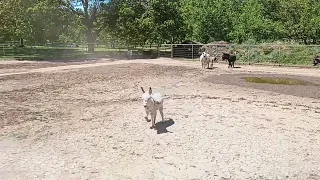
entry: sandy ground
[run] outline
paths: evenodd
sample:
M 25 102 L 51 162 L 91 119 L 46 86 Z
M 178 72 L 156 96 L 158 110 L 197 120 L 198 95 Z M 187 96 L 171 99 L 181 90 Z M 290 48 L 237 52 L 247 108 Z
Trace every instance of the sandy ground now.
M 151 60 L 112 61 L 102 60 L 93 63 L 61 64 L 48 64 L 10 62 L 0 63 L 0 113 L 0 179 L 167 179 L 320 179 L 320 101 L 318 96 L 307 97 L 280 91 L 273 88 L 254 87 L 234 77 L 256 73 L 273 74 L 299 75 L 311 81 L 320 77 L 319 69 L 303 69 L 244 66 L 229 70 L 225 64 L 216 64 L 214 70 L 202 70 L 198 62 L 189 62 L 166 59 Z M 147 87 L 152 86 L 155 91 L 163 93 L 165 97 L 165 123 L 158 123 L 156 131 L 149 129 L 151 123 L 144 120 L 144 113 L 141 100 L 140 86 Z M 305 88 L 304 91 L 320 93 L 311 88 Z

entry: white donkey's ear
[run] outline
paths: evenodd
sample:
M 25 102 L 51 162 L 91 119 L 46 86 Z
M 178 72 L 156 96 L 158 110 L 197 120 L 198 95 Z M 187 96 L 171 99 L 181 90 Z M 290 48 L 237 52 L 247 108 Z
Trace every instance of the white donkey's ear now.
M 144 89 L 143 88 L 142 86 L 141 88 L 142 92 L 145 93 Z
M 152 89 L 153 88 L 149 87 L 149 94 L 152 94 Z

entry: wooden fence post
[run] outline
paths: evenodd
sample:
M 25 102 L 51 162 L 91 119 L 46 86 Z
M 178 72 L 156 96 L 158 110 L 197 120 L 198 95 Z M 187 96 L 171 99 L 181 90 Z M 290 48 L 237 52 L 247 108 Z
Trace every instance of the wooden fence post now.
M 192 43 L 192 61 L 194 58 L 194 45 Z

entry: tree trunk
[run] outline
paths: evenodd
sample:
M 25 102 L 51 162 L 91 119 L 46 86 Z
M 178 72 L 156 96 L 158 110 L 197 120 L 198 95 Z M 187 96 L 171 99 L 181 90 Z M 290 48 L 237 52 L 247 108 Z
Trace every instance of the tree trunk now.
M 90 28 L 87 32 L 86 36 L 88 45 L 88 51 L 89 53 L 93 53 L 94 52 L 96 37 Z
M 90 43 L 88 43 L 88 51 L 89 53 L 93 53 L 94 51 L 94 44 Z

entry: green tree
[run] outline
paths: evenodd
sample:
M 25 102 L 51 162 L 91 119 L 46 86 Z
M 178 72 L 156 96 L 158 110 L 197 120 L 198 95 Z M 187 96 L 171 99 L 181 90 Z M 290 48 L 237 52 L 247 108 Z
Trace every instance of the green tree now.
M 107 2 L 107 0 L 59 0 L 63 2 L 63 8 L 70 11 L 75 15 L 79 16 L 83 25 L 84 25 L 86 31 L 85 34 L 88 45 L 88 51 L 90 52 L 94 52 L 94 44 L 96 40 L 100 30 L 98 24 L 97 25 L 98 18 L 100 15 L 103 4 Z
M 160 44 L 165 42 L 180 41 L 184 39 L 185 35 L 184 22 L 179 9 L 179 2 L 171 0 L 166 2 L 158 0 L 150 1 L 138 1 L 128 0 L 116 1 L 114 0 L 104 5 L 102 16 L 100 20 L 103 28 L 107 29 L 108 33 L 112 36 L 127 43 L 127 45 L 142 45 L 147 42 Z
M 27 12 L 29 20 L 31 27 L 29 30 L 28 34 L 30 38 L 37 42 L 55 41 L 68 40 L 61 38 L 67 35 L 70 37 L 67 39 L 70 41 L 78 39 L 71 35 L 77 30 L 83 30 L 79 21 L 79 18 L 69 11 L 65 11 L 63 7 L 64 3 L 59 0 L 39 0 L 34 5 L 27 8 Z
M 101 17 L 99 21 L 101 24 L 101 29 L 104 30 L 103 33 L 107 33 L 112 37 L 126 43 L 128 47 L 132 45 L 143 45 L 149 37 L 150 32 L 149 27 L 148 21 L 147 21 L 149 17 L 145 17 L 144 14 L 146 11 L 146 4 L 141 1 L 131 1 L 125 0 L 121 1 L 117 0 L 118 1 L 110 1 L 103 6 L 103 11 Z
M 144 44 L 143 40 L 141 38 L 143 35 L 143 26 L 141 26 L 142 17 L 143 13 L 144 15 L 145 9 L 142 3 L 136 2 L 138 3 L 124 3 L 121 8 L 119 12 L 119 17 L 117 23 L 118 29 L 119 29 L 118 33 L 118 37 L 125 42 L 128 46 L 132 45 L 136 45 L 140 44 L 140 45 Z
M 222 1 L 214 0 L 208 1 L 184 0 L 182 2 L 183 6 L 182 7 L 183 16 L 186 21 L 188 33 L 187 32 L 188 37 L 205 43 L 216 40 L 225 40 L 230 41 L 229 33 L 233 30 L 233 22 L 239 7 L 235 5 L 239 2 L 230 0 Z
M 0 40 L 4 41 L 13 40 L 17 39 L 27 34 L 26 30 L 29 26 L 27 19 L 27 14 L 25 10 L 26 5 L 31 1 L 28 0 L 24 1 L 20 0 L 4 0 L 0 2 Z
M 1 1 L 0 18 L 2 19 L 0 22 L 0 35 L 2 40 L 16 40 L 20 38 L 23 38 L 32 43 L 36 42 L 43 43 L 49 41 L 59 41 L 62 39 L 67 40 L 67 36 L 69 37 L 68 40 L 76 40 L 80 38 L 80 34 L 82 29 L 78 18 L 72 13 L 64 9 L 64 3 L 60 0 L 5 0 Z
M 246 40 L 251 39 L 256 40 L 254 41 L 259 41 L 267 37 L 268 32 L 267 34 L 268 26 L 269 26 L 271 22 L 269 21 L 264 17 L 262 12 L 263 8 L 262 4 L 257 0 L 247 0 L 243 5 L 243 6 L 239 15 L 234 22 L 234 29 L 230 34 L 235 41 L 240 43 Z
M 178 42 L 186 38 L 186 28 L 182 14 L 180 8 L 181 5 L 179 0 L 169 0 L 165 1 L 159 0 L 154 0 L 149 3 L 149 8 L 147 13 L 151 19 L 153 27 L 154 27 L 151 36 L 152 41 L 158 43 L 156 44 L 161 44 L 165 42 Z
M 286 36 L 290 39 L 301 41 L 305 43 L 309 40 L 319 38 L 319 34 L 317 29 L 319 28 L 319 1 L 313 0 L 294 0 L 292 1 L 279 1 L 280 10 L 278 14 L 277 13 L 277 18 L 280 22 L 284 24 L 285 28 L 287 29 Z

